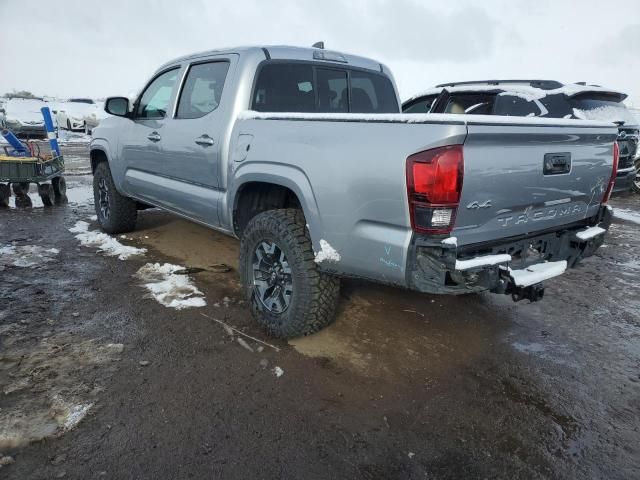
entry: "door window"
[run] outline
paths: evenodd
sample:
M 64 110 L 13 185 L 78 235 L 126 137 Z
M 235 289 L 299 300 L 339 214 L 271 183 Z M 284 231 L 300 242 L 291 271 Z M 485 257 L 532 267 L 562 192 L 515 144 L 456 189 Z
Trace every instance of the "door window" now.
M 176 118 L 189 119 L 200 118 L 216 109 L 220 102 L 226 77 L 229 67 L 229 63 L 225 61 L 219 61 L 191 65 L 180 96 Z
M 386 76 L 360 71 L 351 71 L 351 112 L 360 113 L 398 113 L 398 106 L 395 92 L 391 83 Z
M 438 95 L 429 95 L 431 96 L 426 96 L 407 104 L 403 108 L 403 113 L 429 113 L 432 105 L 437 96 Z
M 165 117 L 168 110 L 172 92 L 178 76 L 179 68 L 175 68 L 161 74 L 152 81 L 147 87 L 140 98 L 136 111 L 136 118 L 156 119 Z

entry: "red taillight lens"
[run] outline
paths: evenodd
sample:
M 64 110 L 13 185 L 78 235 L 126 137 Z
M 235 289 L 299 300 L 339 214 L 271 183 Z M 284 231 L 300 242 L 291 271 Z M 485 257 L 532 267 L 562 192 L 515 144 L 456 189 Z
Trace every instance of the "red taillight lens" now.
M 453 145 L 420 152 L 410 156 L 407 160 L 407 182 L 412 228 L 416 231 L 426 233 L 449 233 L 453 225 L 462 187 L 463 171 L 463 152 L 462 145 Z
M 617 174 L 619 158 L 619 147 L 617 142 L 614 142 L 613 153 L 613 166 L 612 173 L 607 189 L 603 198 L 602 203 L 607 203 L 611 196 L 614 186 Z

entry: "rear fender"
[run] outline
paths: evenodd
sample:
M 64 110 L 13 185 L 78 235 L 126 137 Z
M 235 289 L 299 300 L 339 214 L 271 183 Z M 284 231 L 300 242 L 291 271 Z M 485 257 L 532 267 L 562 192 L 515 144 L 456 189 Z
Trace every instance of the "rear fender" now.
M 269 183 L 287 188 L 294 192 L 301 205 L 315 252 L 320 250 L 320 240 L 323 236 L 324 230 L 317 203 L 309 180 L 303 171 L 293 166 L 268 162 L 253 162 L 240 165 L 233 175 L 233 179 L 226 198 L 226 205 L 220 213 L 221 220 L 223 225 L 227 225 L 233 230 L 233 212 L 242 186 L 251 182 L 258 182 Z M 238 232 L 233 231 L 237 236 Z

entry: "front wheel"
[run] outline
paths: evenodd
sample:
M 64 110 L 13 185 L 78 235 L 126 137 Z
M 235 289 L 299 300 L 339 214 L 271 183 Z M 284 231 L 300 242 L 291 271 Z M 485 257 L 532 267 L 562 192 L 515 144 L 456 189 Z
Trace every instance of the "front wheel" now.
M 93 180 L 94 200 L 95 209 L 99 224 L 104 231 L 111 234 L 125 233 L 134 230 L 137 219 L 137 213 L 136 202 L 130 198 L 122 195 L 116 190 L 107 162 L 100 162 L 97 166 L 95 171 Z
M 632 185 L 632 188 L 634 192 L 640 194 L 640 159 L 635 160 L 635 170 L 636 168 L 634 181 Z
M 339 279 L 320 271 L 314 261 L 314 254 L 302 211 L 294 209 L 282 209 L 266 211 L 252 218 L 243 232 L 240 249 L 240 269 L 241 281 L 251 307 L 253 316 L 268 333 L 275 337 L 288 338 L 308 335 L 316 332 L 333 322 L 339 295 Z

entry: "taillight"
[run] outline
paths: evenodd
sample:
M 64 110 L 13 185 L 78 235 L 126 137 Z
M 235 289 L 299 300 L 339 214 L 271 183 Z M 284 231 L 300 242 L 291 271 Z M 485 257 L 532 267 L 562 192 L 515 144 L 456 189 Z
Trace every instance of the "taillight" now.
M 617 142 L 614 142 L 613 155 L 613 165 L 612 174 L 610 178 L 608 186 L 603 198 L 602 203 L 607 203 L 611 196 L 615 182 L 617 174 L 619 158 L 619 147 Z
M 411 224 L 414 231 L 422 233 L 449 233 L 453 227 L 462 189 L 463 171 L 463 145 L 452 145 L 419 152 L 407 158 L 407 184 Z

